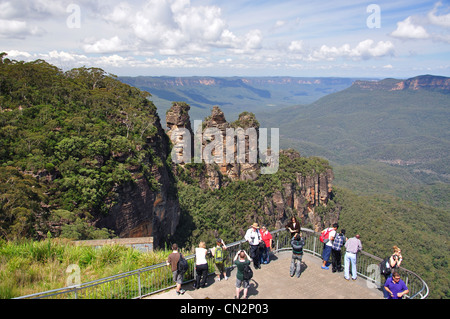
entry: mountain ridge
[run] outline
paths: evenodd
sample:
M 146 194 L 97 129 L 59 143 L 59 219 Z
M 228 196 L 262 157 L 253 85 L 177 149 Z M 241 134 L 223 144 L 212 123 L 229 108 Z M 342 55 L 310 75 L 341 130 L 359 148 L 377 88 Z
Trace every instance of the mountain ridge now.
M 386 90 L 390 91 L 407 90 L 415 90 L 415 91 L 423 89 L 434 90 L 441 90 L 444 92 L 450 91 L 450 78 L 442 76 L 439 76 L 427 74 L 425 75 L 421 75 L 410 78 L 404 80 L 400 80 L 391 78 L 387 78 L 380 81 L 365 81 L 357 80 L 352 84 L 362 89 L 373 90 Z

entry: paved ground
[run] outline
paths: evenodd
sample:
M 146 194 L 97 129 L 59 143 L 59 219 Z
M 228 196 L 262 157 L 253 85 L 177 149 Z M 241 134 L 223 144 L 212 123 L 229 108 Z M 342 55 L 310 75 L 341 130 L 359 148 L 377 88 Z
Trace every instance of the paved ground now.
M 263 265 L 261 269 L 254 270 L 254 276 L 250 282 L 250 287 L 248 293 L 249 299 L 370 299 L 382 299 L 382 292 L 375 288 L 369 288 L 368 282 L 364 278 L 359 278 L 355 281 L 352 280 L 348 281 L 344 279 L 343 272 L 339 273 L 332 273 L 330 266 L 330 270 L 321 270 L 321 259 L 305 254 L 303 258 L 301 278 L 290 277 L 289 273 L 289 269 L 291 257 L 291 252 L 281 252 L 274 256 L 269 264 Z M 208 287 L 194 290 L 191 283 L 183 285 L 183 289 L 187 292 L 183 295 L 176 295 L 175 289 L 149 297 L 151 299 L 234 299 L 235 291 L 236 269 L 229 270 L 229 279 L 216 282 L 213 276 L 208 277 Z

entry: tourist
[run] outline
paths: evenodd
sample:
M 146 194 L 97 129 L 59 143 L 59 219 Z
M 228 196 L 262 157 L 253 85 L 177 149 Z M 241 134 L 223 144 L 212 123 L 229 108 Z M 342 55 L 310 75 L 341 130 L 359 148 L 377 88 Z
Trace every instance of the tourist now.
M 325 243 L 324 241 L 322 256 L 323 263 L 321 268 L 327 270 L 330 268 L 327 265 L 329 258 L 331 254 L 332 246 L 333 241 L 336 234 L 336 230 L 338 229 L 338 224 L 334 223 L 332 226 L 323 230 L 322 233 L 328 233 L 328 241 L 327 239 Z
M 403 258 L 401 254 L 401 249 L 397 246 L 393 245 L 393 253 L 387 260 L 383 260 L 384 265 L 383 266 L 385 270 L 383 274 L 385 278 L 385 283 L 388 279 L 388 278 L 392 277 L 393 272 L 397 270 L 400 266 L 402 262 Z M 387 291 L 384 290 L 384 297 L 387 298 L 389 297 Z
M 401 278 L 400 280 L 400 276 L 398 272 L 394 271 L 391 278 L 390 276 L 386 281 L 384 288 L 388 294 L 388 299 L 402 299 L 404 295 L 409 293 L 409 289 L 407 287 L 405 283 Z
M 206 254 L 208 253 L 205 242 L 200 242 L 199 247 L 195 248 L 196 260 L 196 281 L 194 287 L 195 289 L 199 289 L 200 287 L 204 288 L 206 285 L 206 281 L 208 273 L 208 264 L 206 258 Z
M 356 280 L 357 276 L 356 264 L 357 260 L 357 255 L 362 249 L 362 244 L 360 240 L 360 236 L 358 233 L 356 236 L 349 239 L 347 241 L 345 244 L 346 251 L 344 259 L 344 277 L 346 280 L 350 280 L 350 274 L 349 276 L 350 266 L 351 265 L 352 280 Z
M 302 234 L 295 234 L 292 238 L 291 243 L 292 249 L 292 253 L 290 269 L 290 275 L 292 278 L 295 274 L 298 279 L 300 277 L 301 271 L 301 265 L 303 254 L 303 247 L 305 244 L 305 242 L 301 235 Z
M 332 259 L 332 272 L 336 272 L 336 271 L 340 272 L 342 271 L 341 256 L 341 249 L 342 247 L 345 243 L 347 239 L 345 236 L 345 229 L 342 229 L 340 233 L 335 236 L 332 245 L 332 249 L 331 253 Z
M 393 248 L 393 253 L 389 259 L 389 263 L 391 270 L 391 275 L 392 277 L 392 273 L 397 270 L 400 266 L 402 262 L 403 258 L 401 253 L 401 249 L 397 246 L 394 245 Z
M 235 290 L 235 299 L 239 299 L 240 297 L 240 288 L 242 285 L 243 289 L 243 299 L 247 299 L 248 297 L 249 280 L 245 280 L 244 277 L 244 266 L 246 265 L 250 265 L 251 260 L 252 260 L 244 250 L 239 250 L 236 254 L 234 258 L 234 263 L 237 267 Z
M 210 249 L 211 253 L 214 258 L 215 267 L 216 273 L 216 281 L 220 281 L 221 279 L 221 275 L 222 273 L 224 280 L 228 280 L 224 264 L 225 258 L 224 252 L 227 248 L 223 240 L 219 238 L 216 241 L 216 245 L 214 248 Z
M 254 265 L 255 269 L 260 269 L 260 262 L 259 245 L 261 241 L 261 235 L 259 231 L 258 230 L 259 227 L 257 223 L 253 223 L 252 225 L 247 231 L 244 237 L 247 242 L 249 243 L 250 247 L 250 257 L 252 258 Z
M 285 227 L 290 233 L 291 238 L 295 235 L 301 232 L 301 228 L 300 224 L 295 216 L 293 216 L 290 220 Z
M 271 233 L 267 230 L 266 226 L 262 226 L 260 231 L 262 242 L 264 244 L 262 248 L 260 248 L 261 258 L 261 263 L 268 264 L 269 262 L 269 253 L 271 249 L 272 245 L 272 237 Z
M 179 259 L 181 255 L 178 251 L 178 247 L 176 243 L 175 242 L 172 246 L 173 251 L 168 257 L 167 265 L 169 266 L 170 264 L 173 277 L 173 279 L 176 284 L 176 291 L 177 295 L 184 294 L 185 290 L 181 289 L 181 285 L 183 281 L 183 277 L 184 273 L 180 273 L 177 268 Z

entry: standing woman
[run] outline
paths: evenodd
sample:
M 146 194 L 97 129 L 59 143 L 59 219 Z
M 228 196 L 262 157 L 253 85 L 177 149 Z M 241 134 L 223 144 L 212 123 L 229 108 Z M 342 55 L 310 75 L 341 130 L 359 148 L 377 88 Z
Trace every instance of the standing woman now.
M 194 288 L 198 289 L 198 288 L 202 287 L 203 289 L 206 285 L 206 281 L 208 273 L 208 264 L 206 258 L 207 251 L 205 242 L 200 242 L 199 247 L 195 248 L 196 258 L 196 282 Z
M 296 234 L 300 234 L 300 230 L 301 230 L 300 224 L 295 216 L 293 216 L 290 221 L 289 221 L 285 227 L 286 229 L 290 231 L 290 234 L 291 238 L 295 236 Z
M 389 262 L 391 270 L 391 275 L 389 276 L 392 276 L 393 272 L 397 270 L 400 266 L 402 262 L 403 258 L 401 253 L 401 249 L 397 246 L 394 245 L 393 248 L 393 253 L 389 259 Z
M 260 231 L 262 240 L 265 244 L 263 248 L 262 249 L 261 259 L 261 263 L 268 264 L 269 262 L 269 253 L 272 246 L 272 241 L 273 239 L 271 233 L 267 230 L 266 226 L 262 226 Z

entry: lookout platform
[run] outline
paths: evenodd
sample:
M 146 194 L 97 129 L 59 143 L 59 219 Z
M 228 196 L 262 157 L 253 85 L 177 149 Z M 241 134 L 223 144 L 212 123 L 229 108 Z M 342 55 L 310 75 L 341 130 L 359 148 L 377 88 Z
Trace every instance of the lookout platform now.
M 332 273 L 331 268 L 327 270 L 321 269 L 322 260 L 305 252 L 302 263 L 302 271 L 300 277 L 290 277 L 289 270 L 292 252 L 282 251 L 272 256 L 270 263 L 261 265 L 261 269 L 254 270 L 254 275 L 250 282 L 248 293 L 249 300 L 254 299 L 383 299 L 382 291 L 362 277 L 348 281 L 344 279 L 343 272 Z M 236 268 L 228 270 L 228 280 L 215 281 L 215 276 L 209 275 L 206 288 L 194 289 L 192 283 L 183 284 L 182 289 L 187 291 L 182 295 L 177 295 L 174 289 L 148 297 L 148 299 L 234 299 L 235 294 Z

